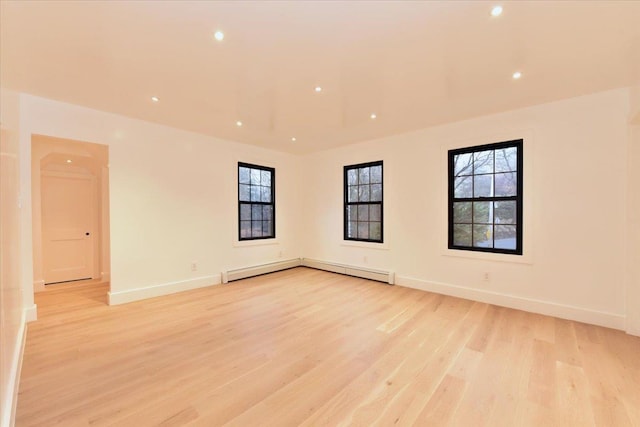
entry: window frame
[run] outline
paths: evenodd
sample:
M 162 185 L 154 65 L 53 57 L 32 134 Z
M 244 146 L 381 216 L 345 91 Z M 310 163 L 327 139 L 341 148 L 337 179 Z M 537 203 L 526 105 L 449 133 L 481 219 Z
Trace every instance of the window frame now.
M 276 202 L 275 193 L 276 179 L 275 168 L 271 167 L 247 163 L 238 161 L 236 170 L 237 174 L 237 194 L 238 208 L 237 212 L 238 216 L 238 232 L 237 236 L 239 242 L 245 242 L 258 240 L 275 239 L 276 237 Z M 240 169 L 241 167 L 271 172 L 271 184 L 270 188 L 271 192 L 271 202 L 243 201 L 240 200 Z M 242 205 L 254 205 L 257 204 L 272 207 L 273 218 L 272 223 L 272 234 L 269 236 L 247 237 L 242 237 L 241 232 L 242 228 L 241 209 Z
M 523 182 L 524 173 L 523 138 L 505 141 L 448 150 L 448 207 L 448 249 L 476 252 L 480 252 L 523 256 Z M 516 245 L 515 249 L 494 248 L 454 245 L 454 202 L 487 202 L 516 201 Z M 490 150 L 494 150 L 494 168 L 495 166 L 495 150 L 516 147 L 517 152 L 516 171 L 516 196 L 484 196 L 461 198 L 455 198 L 455 168 L 454 159 L 456 155 L 475 153 Z M 491 234 L 495 244 L 495 232 Z M 496 175 L 495 168 L 491 175 Z M 472 221 L 472 234 L 474 223 Z
M 343 240 L 351 242 L 363 242 L 379 244 L 384 244 L 384 169 L 383 160 L 368 162 L 350 165 L 345 165 L 343 168 Z M 350 170 L 375 166 L 381 166 L 381 201 L 357 202 L 348 202 L 348 171 Z M 348 207 L 352 205 L 363 205 L 361 204 L 374 205 L 380 205 L 380 239 L 365 239 L 349 237 L 348 234 Z

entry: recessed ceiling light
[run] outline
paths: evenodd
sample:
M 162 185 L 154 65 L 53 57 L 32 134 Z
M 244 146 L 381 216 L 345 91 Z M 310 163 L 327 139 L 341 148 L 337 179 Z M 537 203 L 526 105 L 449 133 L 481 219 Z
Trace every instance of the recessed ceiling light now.
M 153 102 L 158 102 L 159 100 L 160 99 L 156 96 L 152 96 L 151 99 Z
M 67 163 L 72 163 L 72 160 L 71 159 L 67 159 L 66 162 Z
M 315 88 L 315 92 L 321 92 L 322 90 L 323 89 L 319 86 L 316 86 Z
M 292 142 L 296 142 L 297 138 L 296 140 L 296 137 L 292 137 L 291 140 Z
M 378 116 L 374 113 L 373 112 L 370 116 L 371 119 L 376 119 L 377 117 Z
M 522 74 L 520 71 L 515 71 L 517 72 L 514 72 L 512 76 L 514 80 L 515 78 L 516 80 L 521 78 Z
M 218 41 L 222 41 L 224 38 L 224 33 L 221 31 L 216 31 L 214 34 L 214 38 Z
M 501 15 L 503 11 L 503 10 L 502 6 L 496 5 L 498 6 L 493 7 L 491 11 L 491 15 L 495 17 L 497 17 Z
M 236 123 L 237 126 L 240 127 L 243 125 L 242 121 L 239 121 L 239 119 Z

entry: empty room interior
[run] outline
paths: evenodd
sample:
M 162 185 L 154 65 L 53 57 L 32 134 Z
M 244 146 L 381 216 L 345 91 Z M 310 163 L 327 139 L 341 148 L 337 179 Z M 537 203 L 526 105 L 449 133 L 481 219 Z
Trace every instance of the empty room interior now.
M 0 249 L 1 363 L 0 427 L 23 426 L 640 426 L 640 1 L 32 1 L 0 0 Z

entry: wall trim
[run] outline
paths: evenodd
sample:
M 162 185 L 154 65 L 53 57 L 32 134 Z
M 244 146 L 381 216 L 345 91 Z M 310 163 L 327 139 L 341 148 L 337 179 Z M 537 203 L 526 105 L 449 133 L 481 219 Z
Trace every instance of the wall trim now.
M 550 302 L 504 294 L 500 293 L 437 282 L 432 282 L 408 277 L 396 276 L 396 285 L 431 292 L 467 299 L 550 316 L 621 330 L 625 330 L 626 317 L 621 315 Z
M 626 327 L 625 331 L 627 334 L 636 336 L 640 337 L 640 324 L 636 323 L 635 323 L 630 319 L 627 316 L 626 321 Z
M 45 290 L 45 283 L 44 279 L 39 279 L 41 280 L 34 280 L 33 284 L 34 288 L 34 292 L 40 292 Z
M 5 427 L 10 427 L 15 425 L 15 416 L 16 412 L 20 378 L 27 333 L 27 309 L 24 309 L 21 316 L 21 323 L 19 328 L 14 350 L 12 356 L 7 386 L 7 395 L 2 403 L 2 408 L 0 422 L 0 426 Z
M 220 273 L 215 275 L 206 276 L 180 281 L 166 283 L 122 291 L 112 291 L 108 292 L 109 305 L 116 305 L 175 293 L 213 285 L 217 285 L 221 283 Z
M 38 305 L 34 304 L 32 306 L 24 309 L 25 320 L 27 324 L 28 323 L 37 320 L 37 306 Z

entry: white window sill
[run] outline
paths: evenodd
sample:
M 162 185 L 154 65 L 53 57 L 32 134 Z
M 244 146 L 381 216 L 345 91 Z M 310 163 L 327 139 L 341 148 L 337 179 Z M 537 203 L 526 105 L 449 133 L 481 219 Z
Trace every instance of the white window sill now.
M 341 246 L 354 247 L 370 249 L 383 250 L 389 250 L 388 243 L 361 242 L 359 241 L 342 240 Z

